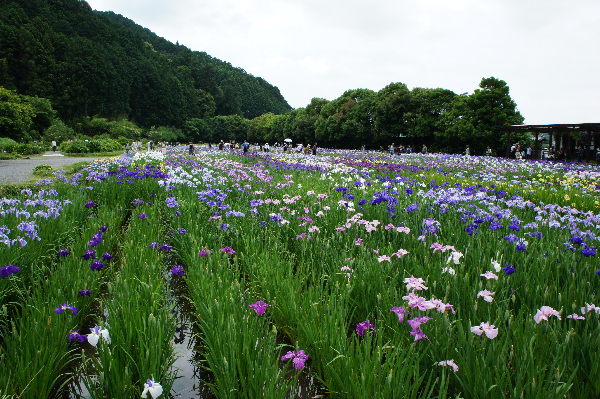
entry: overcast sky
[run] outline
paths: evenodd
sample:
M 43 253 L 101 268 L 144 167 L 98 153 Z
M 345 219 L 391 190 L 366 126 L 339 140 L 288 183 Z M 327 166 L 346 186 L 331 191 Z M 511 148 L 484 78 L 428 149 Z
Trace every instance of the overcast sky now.
M 275 0 L 87 0 L 93 9 L 118 13 L 149 29 L 161 37 L 228 62 L 266 80 L 278 88 L 293 108 L 305 107 L 314 96 L 332 101 L 348 89 L 365 88 L 377 91 L 392 82 L 403 82 L 409 87 L 444 88 L 459 93 L 473 93 L 483 77 L 493 76 L 506 81 L 526 124 L 574 123 L 600 122 L 600 0 L 376 0 Z

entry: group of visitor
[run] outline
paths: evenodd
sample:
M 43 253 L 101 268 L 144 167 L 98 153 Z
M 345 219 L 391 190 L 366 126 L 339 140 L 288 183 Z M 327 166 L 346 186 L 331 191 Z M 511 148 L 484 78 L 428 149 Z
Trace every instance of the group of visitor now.
M 411 154 L 418 151 L 418 149 L 414 148 L 413 145 L 407 145 L 406 147 L 402 144 L 398 146 L 393 143 L 389 146 L 389 153 L 392 155 Z M 427 153 L 427 148 L 425 144 L 423 144 L 423 146 L 421 150 L 421 153 Z M 364 150 L 364 145 L 363 147 L 363 152 Z

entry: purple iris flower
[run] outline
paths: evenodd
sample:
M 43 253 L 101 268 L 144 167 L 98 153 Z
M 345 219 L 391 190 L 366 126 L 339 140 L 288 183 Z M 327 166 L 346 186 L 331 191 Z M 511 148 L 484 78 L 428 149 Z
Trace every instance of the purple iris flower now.
M 212 251 L 210 250 L 205 249 L 207 248 L 203 248 L 202 251 L 200 251 L 198 255 L 201 257 L 206 257 L 207 255 L 212 253 Z
M 104 261 L 108 261 L 114 258 L 110 253 L 106 252 L 105 252 L 102 257 L 102 258 Z
M 359 336 L 363 336 L 366 330 L 371 329 L 375 334 L 374 325 L 369 322 L 369 320 L 367 320 L 363 322 L 357 324 L 356 331 L 356 332 Z
M 159 247 L 159 250 L 164 250 L 165 252 L 169 252 L 172 248 L 166 243 L 162 243 L 164 244 Z
M 220 250 L 226 253 L 233 254 L 235 254 L 235 251 L 230 247 L 224 247 L 226 248 L 221 248 Z
M 517 251 L 521 251 L 525 252 L 526 251 L 526 247 L 523 242 L 519 242 L 517 246 L 516 245 L 516 249 Z
M 503 225 L 501 223 L 494 221 L 490 223 L 489 228 L 494 231 L 499 229 L 503 227 Z
M 108 231 L 108 227 L 106 225 L 102 225 L 104 226 L 101 226 L 100 230 L 103 232 L 104 232 Z
M 97 207 L 97 204 L 96 203 L 91 201 L 87 201 L 85 205 L 86 208 L 93 208 Z
M 99 230 L 96 234 L 95 233 L 88 243 L 88 245 L 93 246 L 91 247 L 96 246 L 102 242 L 102 231 Z
M 179 231 L 180 234 L 186 234 L 187 232 L 184 228 L 180 228 Z
M 152 242 L 149 246 L 149 248 L 154 249 L 158 249 L 159 247 L 159 246 L 158 242 Z
M 260 300 L 255 303 L 247 306 L 250 307 L 248 308 L 254 309 L 257 314 L 259 315 L 263 315 L 268 307 L 269 305 L 261 300 Z
M 406 212 L 409 213 L 413 211 L 418 209 L 418 205 L 415 203 L 410 205 L 406 208 Z
M 79 291 L 78 295 L 81 296 L 91 296 L 92 292 L 89 289 L 85 288 L 80 290 Z
M 148 217 L 148 215 L 144 212 L 143 212 L 138 216 L 140 219 L 144 219 Z
M 60 248 L 56 255 L 59 260 L 61 257 L 65 257 L 71 253 L 66 249 L 62 248 Z
M 518 241 L 518 237 L 516 235 L 512 234 L 511 234 L 504 237 L 504 240 L 508 240 L 510 243 L 514 243 L 514 242 Z
M 59 306 L 58 308 L 54 309 L 54 312 L 58 314 L 62 314 L 63 312 L 64 311 L 69 309 L 72 311 L 72 315 L 77 315 L 77 313 L 78 311 L 76 307 L 68 305 L 66 301 L 65 303 Z
M 82 256 L 83 259 L 87 261 L 88 260 L 97 258 L 96 257 L 96 255 L 95 250 L 91 249 L 87 249 L 85 254 L 83 255 Z
M 3 267 L 0 268 L 0 276 L 1 278 L 5 278 L 13 274 L 17 273 L 20 269 L 21 268 L 11 264 L 8 264 Z
M 509 275 L 515 273 L 516 270 L 515 269 L 513 266 L 507 263 L 507 266 L 503 268 L 504 271 L 506 275 Z
M 68 336 L 69 344 L 70 345 L 75 342 L 83 342 L 87 340 L 87 336 L 82 334 L 79 334 L 79 330 L 72 330 L 69 334 Z
M 183 277 L 185 273 L 184 272 L 183 267 L 179 265 L 177 265 L 172 268 L 171 273 L 179 277 Z
M 91 270 L 95 270 L 100 271 L 105 265 L 105 264 L 101 262 L 97 259 L 90 265 L 90 268 Z
M 305 354 L 304 350 L 301 350 L 297 352 L 295 351 L 290 351 L 285 355 L 281 357 L 281 361 L 286 361 L 293 358 L 293 362 L 296 369 L 301 370 L 304 366 L 306 361 L 309 357 L 310 356 Z
M 573 236 L 568 240 L 571 241 L 573 244 L 578 245 L 582 245 L 583 243 L 583 239 L 581 237 L 577 236 Z
M 590 247 L 586 244 L 583 244 L 585 245 L 581 248 L 581 252 L 584 257 L 596 256 L 596 248 L 594 247 Z

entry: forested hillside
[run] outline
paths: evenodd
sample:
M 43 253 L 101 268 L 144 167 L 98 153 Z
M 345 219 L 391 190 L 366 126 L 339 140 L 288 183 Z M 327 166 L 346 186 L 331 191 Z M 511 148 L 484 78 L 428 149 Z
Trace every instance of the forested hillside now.
M 291 109 L 277 88 L 265 81 L 203 52 L 192 51 L 184 46 L 168 42 L 130 20 L 110 12 L 95 12 L 84 0 L 1 0 L 0 5 L 0 85 L 23 95 L 49 99 L 58 117 L 71 125 L 86 117 L 96 115 L 110 119 L 127 118 L 142 127 L 159 126 L 183 127 L 188 120 L 208 119 L 220 115 L 237 115 L 250 119 L 269 112 L 276 114 L 285 113 Z

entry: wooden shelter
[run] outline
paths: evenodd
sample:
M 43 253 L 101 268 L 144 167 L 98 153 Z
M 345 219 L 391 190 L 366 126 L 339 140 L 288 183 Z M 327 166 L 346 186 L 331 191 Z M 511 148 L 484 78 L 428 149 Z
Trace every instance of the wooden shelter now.
M 584 156 L 586 161 L 590 161 L 590 155 L 592 160 L 595 158 L 593 153 L 589 154 L 592 143 L 594 149 L 600 147 L 600 143 L 598 134 L 600 133 L 600 123 L 584 123 L 582 124 L 561 124 L 539 125 L 508 125 L 498 126 L 499 130 L 507 132 L 507 145 L 506 156 L 508 157 L 510 153 L 511 141 L 510 137 L 512 132 L 519 133 L 530 133 L 535 136 L 535 143 L 532 155 L 532 159 L 540 159 L 540 143 L 539 136 L 542 132 L 548 134 L 549 143 L 549 147 L 553 147 L 553 141 L 555 142 L 557 149 L 561 148 L 565 151 L 567 158 L 574 156 L 577 144 L 584 146 Z M 579 141 L 573 140 L 572 133 L 579 132 Z

